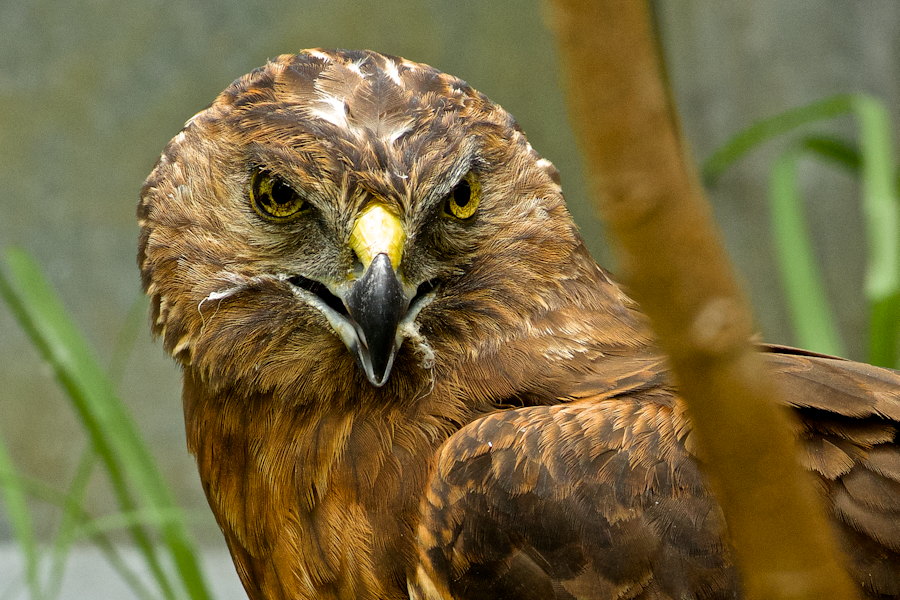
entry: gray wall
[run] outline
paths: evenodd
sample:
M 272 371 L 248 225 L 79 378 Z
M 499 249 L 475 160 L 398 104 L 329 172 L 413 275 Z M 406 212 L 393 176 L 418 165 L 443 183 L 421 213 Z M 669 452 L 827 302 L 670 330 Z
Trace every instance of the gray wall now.
M 611 263 L 586 198 L 574 141 L 566 119 L 552 39 L 543 24 L 545 7 L 535 1 L 408 2 L 341 0 L 285 2 L 174 0 L 6 0 L 0 4 L 0 247 L 23 246 L 37 257 L 104 364 L 110 362 L 129 309 L 141 299 L 135 256 L 137 229 L 134 215 L 138 191 L 160 150 L 189 117 L 209 103 L 232 80 L 275 55 L 308 47 L 366 47 L 426 62 L 463 78 L 516 115 L 536 149 L 559 166 L 572 209 L 600 262 Z M 701 159 L 735 132 L 765 116 L 840 91 L 866 91 L 885 99 L 897 114 L 900 10 L 896 1 L 749 0 L 717 3 L 684 0 L 657 3 L 671 74 L 695 156 Z M 53 380 L 4 307 L 0 306 L 0 433 L 24 471 L 62 487 L 71 476 L 85 440 Z M 201 539 L 219 543 L 184 446 L 177 370 L 150 337 L 145 324 L 124 367 L 120 388 L 182 502 L 194 511 Z M 766 211 L 766 165 L 779 143 L 744 160 L 710 195 L 730 249 L 751 293 L 766 339 L 791 343 L 770 247 Z M 820 257 L 826 267 L 826 279 L 853 356 L 862 357 L 865 314 L 862 307 L 863 244 L 856 185 L 844 175 L 810 167 L 803 174 Z M 105 486 L 98 482 L 90 490 L 91 509 L 100 513 L 112 509 Z M 41 509 L 40 520 L 49 532 L 53 511 Z M 853 133 L 846 119 L 830 125 L 835 131 Z

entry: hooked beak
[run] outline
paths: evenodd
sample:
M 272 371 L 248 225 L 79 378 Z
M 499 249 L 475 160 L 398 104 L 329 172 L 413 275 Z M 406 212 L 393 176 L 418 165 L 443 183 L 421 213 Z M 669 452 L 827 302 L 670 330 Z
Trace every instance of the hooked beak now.
M 403 325 L 414 320 L 421 309 L 433 296 L 430 281 L 418 287 L 404 283 L 397 273 L 406 236 L 399 218 L 379 202 L 371 202 L 359 215 L 352 230 L 349 245 L 363 266 L 362 277 L 335 285 L 322 284 L 300 277 L 289 278 L 293 284 L 311 293 L 310 303 L 322 312 L 351 353 L 371 384 L 377 387 L 383 386 L 389 377 L 394 360 L 403 340 Z
M 354 322 L 357 335 L 355 340 L 351 340 L 347 347 L 355 354 L 358 363 L 372 384 L 379 388 L 387 379 L 395 356 L 402 342 L 399 326 L 410 304 L 410 298 L 405 294 L 387 254 L 379 252 L 368 266 L 362 278 L 353 284 L 345 300 L 345 304 Z

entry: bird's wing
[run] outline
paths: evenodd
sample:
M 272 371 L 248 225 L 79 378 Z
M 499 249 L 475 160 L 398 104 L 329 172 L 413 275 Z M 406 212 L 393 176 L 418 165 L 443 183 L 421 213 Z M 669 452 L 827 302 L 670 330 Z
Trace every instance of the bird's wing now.
M 768 357 L 781 385 L 783 398 L 798 412 L 800 424 L 801 464 L 819 476 L 839 545 L 849 560 L 852 573 L 870 596 L 900 597 L 900 438 L 900 372 L 786 348 L 776 348 Z
M 411 591 L 420 598 L 715 598 L 728 596 L 739 587 L 725 541 L 722 514 L 691 451 L 694 443 L 682 404 L 667 381 L 663 362 L 654 369 L 644 365 L 621 379 L 626 388 L 551 406 L 535 406 L 490 414 L 459 431 L 445 445 L 426 500 L 419 532 L 420 564 Z M 800 417 L 803 466 L 819 475 L 840 541 L 866 593 L 900 596 L 900 449 L 895 436 L 900 422 L 900 373 L 783 348 L 772 348 L 767 356 L 788 400 Z M 597 376 L 599 389 L 609 389 L 609 378 Z

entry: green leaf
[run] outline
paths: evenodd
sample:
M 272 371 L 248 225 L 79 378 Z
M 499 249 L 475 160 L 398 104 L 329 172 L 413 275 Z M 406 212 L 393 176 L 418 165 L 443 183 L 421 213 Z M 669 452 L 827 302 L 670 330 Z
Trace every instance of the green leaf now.
M 136 524 L 149 525 L 161 525 L 167 522 L 181 520 L 184 516 L 184 512 L 179 508 L 166 511 L 157 510 L 151 511 L 119 512 L 111 515 L 95 518 L 80 525 L 80 534 L 91 537 L 103 533 L 126 529 Z
M 82 452 L 82 456 L 66 495 L 64 501 L 61 523 L 54 541 L 51 565 L 48 580 L 48 597 L 58 597 L 61 590 L 66 561 L 77 534 L 79 511 L 74 508 L 82 506 L 89 481 L 98 457 L 89 443 Z
M 789 110 L 769 118 L 757 122 L 732 138 L 706 159 L 701 168 L 702 177 L 705 184 L 709 186 L 715 185 L 720 177 L 738 160 L 750 151 L 768 141 L 792 131 L 806 124 L 850 112 L 854 96 L 844 94 L 829 97 L 806 105 Z
M 869 359 L 872 364 L 894 368 L 900 368 L 900 348 L 898 348 L 900 337 L 900 294 L 894 294 L 882 300 L 872 303 L 870 307 L 869 336 Z
M 854 176 L 858 177 L 862 162 L 862 158 L 859 149 L 852 142 L 831 136 L 810 135 L 801 138 L 799 144 L 805 151 L 833 164 L 845 168 Z
M 841 356 L 845 354 L 824 289 L 815 259 L 812 245 L 803 213 L 802 202 L 797 189 L 797 163 L 804 153 L 803 146 L 793 146 L 779 156 L 772 168 L 770 176 L 770 202 L 773 231 L 782 282 L 786 292 L 789 309 L 799 345 L 818 352 Z
M 62 509 L 64 518 L 71 518 L 77 525 L 80 533 L 84 533 L 90 526 L 93 520 L 89 514 L 75 500 L 70 494 L 64 494 L 44 483 L 38 480 L 22 476 L 16 476 L 17 483 L 27 495 Z M 89 534 L 91 542 L 99 549 L 111 566 L 122 578 L 140 600 L 154 600 L 153 596 L 143 583 L 137 573 L 131 569 L 122 557 L 116 545 L 101 531 L 97 530 Z M 45 594 L 46 598 L 57 594 L 54 590 L 52 594 Z
M 863 95 L 854 95 L 852 99 L 852 108 L 858 122 L 862 159 L 863 210 L 865 219 L 868 245 L 868 265 L 866 273 L 866 292 L 870 302 L 875 303 L 886 299 L 893 294 L 900 293 L 900 206 L 894 181 L 894 151 L 891 138 L 891 124 L 887 110 L 882 103 L 873 98 Z
M 771 194 L 797 197 L 792 165 L 803 152 L 810 153 L 849 170 L 862 180 L 862 201 L 867 243 L 867 263 L 865 281 L 865 292 L 870 311 L 869 363 L 882 366 L 900 367 L 900 266 L 900 178 L 895 169 L 896 162 L 888 112 L 881 101 L 863 94 L 845 94 L 830 97 L 780 114 L 756 123 L 733 137 L 707 159 L 702 169 L 704 181 L 711 186 L 738 159 L 761 144 L 811 122 L 850 113 L 856 118 L 859 131 L 859 147 L 840 139 L 824 136 L 807 136 L 784 152 L 773 167 L 770 182 Z M 789 296 L 805 289 L 816 295 L 822 291 L 812 282 L 820 279 L 817 273 L 800 273 L 801 261 L 814 268 L 814 262 L 800 256 L 788 257 L 784 247 L 779 252 L 783 275 Z M 822 297 L 809 298 L 813 314 L 801 316 L 804 312 L 796 304 L 800 299 L 791 298 L 791 310 L 801 341 L 813 334 L 813 322 L 824 318 L 830 311 L 823 308 Z M 834 333 L 824 329 L 818 337 L 825 339 L 833 337 Z M 788 278 L 801 280 L 795 283 L 787 282 Z M 786 261 L 793 261 L 794 266 L 788 267 Z
M 34 529 L 28 509 L 24 489 L 20 482 L 20 477 L 8 452 L 6 445 L 0 439 L 0 493 L 6 505 L 8 517 L 24 557 L 25 563 L 25 580 L 33 600 L 40 600 L 43 596 L 41 589 L 39 577 L 39 567 L 40 561 Z
M 132 484 L 144 510 L 167 514 L 177 508 L 168 488 L 125 406 L 117 396 L 86 341 L 77 330 L 36 264 L 24 251 L 12 249 L 6 252 L 6 274 L 0 275 L 0 292 L 34 345 L 54 370 L 56 376 L 68 394 L 108 472 L 122 510 L 129 512 L 139 509 L 131 497 L 128 482 Z M 188 593 L 196 600 L 209 598 L 183 519 L 161 519 L 162 537 Z M 165 596 L 174 599 L 175 593 L 144 527 L 134 525 L 130 530 L 149 567 Z
M 124 373 L 126 364 L 135 344 L 141 329 L 146 321 L 146 316 L 148 312 L 149 302 L 145 293 L 139 292 L 127 314 L 114 347 L 108 371 L 108 378 L 117 388 L 120 383 Z

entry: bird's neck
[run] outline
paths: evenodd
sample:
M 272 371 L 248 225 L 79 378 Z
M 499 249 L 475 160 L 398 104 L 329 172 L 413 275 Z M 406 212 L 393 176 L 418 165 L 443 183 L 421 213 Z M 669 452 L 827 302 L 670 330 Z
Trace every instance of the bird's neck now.
M 415 552 L 414 536 L 419 506 L 437 449 L 454 428 L 437 414 L 427 414 L 429 402 L 418 403 L 414 409 L 376 410 L 359 405 L 357 410 L 331 408 L 321 403 L 311 407 L 298 407 L 269 396 L 243 398 L 225 393 L 211 394 L 186 369 L 184 388 L 185 416 L 189 448 L 195 456 L 208 499 L 240 570 L 243 562 L 245 584 L 258 585 L 258 597 L 330 597 L 340 589 L 357 597 L 393 597 L 405 594 L 405 578 Z

